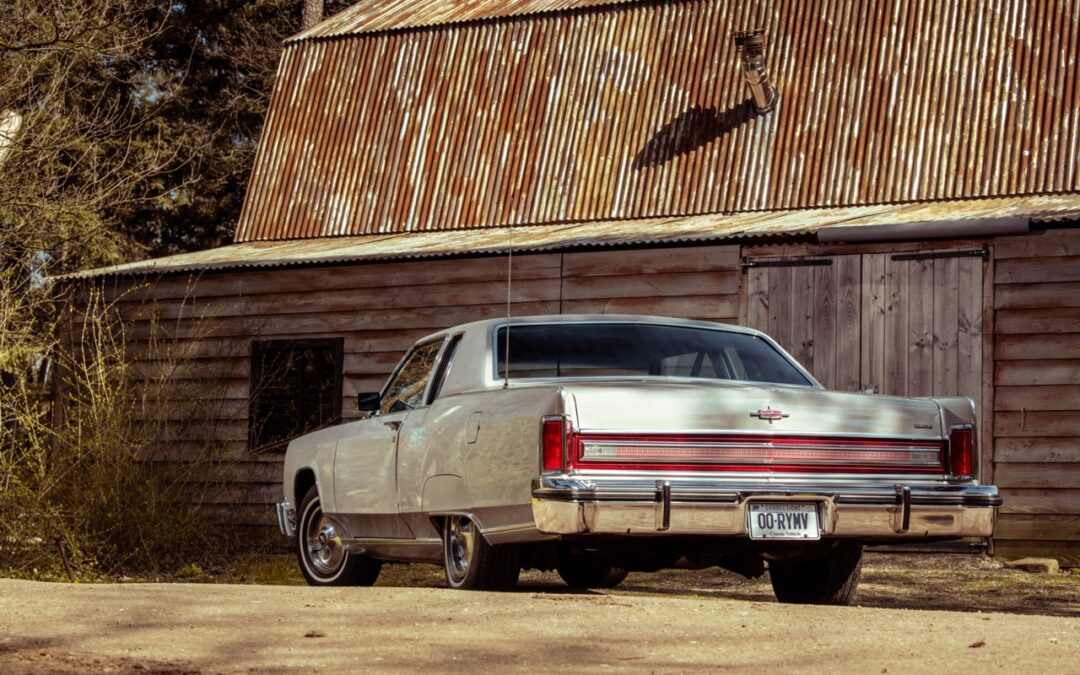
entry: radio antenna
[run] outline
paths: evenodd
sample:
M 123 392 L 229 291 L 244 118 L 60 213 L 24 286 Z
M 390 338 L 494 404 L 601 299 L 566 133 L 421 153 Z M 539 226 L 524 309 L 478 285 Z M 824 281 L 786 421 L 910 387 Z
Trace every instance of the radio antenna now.
M 509 388 L 510 327 L 511 309 L 512 271 L 513 243 L 513 225 L 509 228 L 507 264 L 506 319 L 504 355 L 504 389 Z

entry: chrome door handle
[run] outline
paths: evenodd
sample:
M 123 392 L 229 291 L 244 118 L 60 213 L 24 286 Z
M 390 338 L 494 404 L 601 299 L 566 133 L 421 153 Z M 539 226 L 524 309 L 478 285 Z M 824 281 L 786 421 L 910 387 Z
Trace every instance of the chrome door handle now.
M 392 421 L 387 421 L 382 424 L 387 427 L 396 432 L 400 427 L 402 423 L 401 421 L 394 420 Z

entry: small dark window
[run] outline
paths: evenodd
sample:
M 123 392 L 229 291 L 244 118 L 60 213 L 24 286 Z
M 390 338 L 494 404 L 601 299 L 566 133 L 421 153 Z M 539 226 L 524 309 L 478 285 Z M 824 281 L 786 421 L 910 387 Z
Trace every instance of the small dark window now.
M 343 368 L 343 339 L 257 341 L 252 343 L 251 386 L 249 409 L 249 448 L 253 451 L 283 451 L 290 440 L 306 432 L 338 422 L 341 416 Z

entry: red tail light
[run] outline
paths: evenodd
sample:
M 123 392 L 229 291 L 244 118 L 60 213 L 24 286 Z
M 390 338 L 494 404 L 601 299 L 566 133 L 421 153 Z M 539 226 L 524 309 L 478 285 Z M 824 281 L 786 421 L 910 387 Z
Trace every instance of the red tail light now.
M 974 474 L 974 462 L 976 445 L 975 432 L 971 425 L 954 426 L 950 429 L 949 444 L 949 472 L 951 476 L 958 478 L 971 478 Z
M 563 471 L 565 467 L 564 459 L 565 455 L 564 449 L 565 425 L 564 419 L 560 417 L 543 418 L 541 433 L 542 457 L 542 468 L 546 471 Z

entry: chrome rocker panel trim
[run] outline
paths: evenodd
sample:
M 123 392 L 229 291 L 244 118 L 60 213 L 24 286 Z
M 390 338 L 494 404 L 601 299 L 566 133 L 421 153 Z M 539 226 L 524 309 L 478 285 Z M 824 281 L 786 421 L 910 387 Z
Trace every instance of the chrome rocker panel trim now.
M 533 515 L 539 532 L 562 535 L 590 534 L 747 536 L 747 504 L 757 501 L 790 501 L 818 503 L 822 537 L 856 537 L 870 539 L 905 540 L 927 538 L 987 537 L 993 534 L 997 508 L 1001 503 L 996 487 L 967 484 L 869 483 L 806 484 L 775 482 L 733 482 L 702 479 L 658 480 L 652 478 L 552 476 L 533 481 Z

